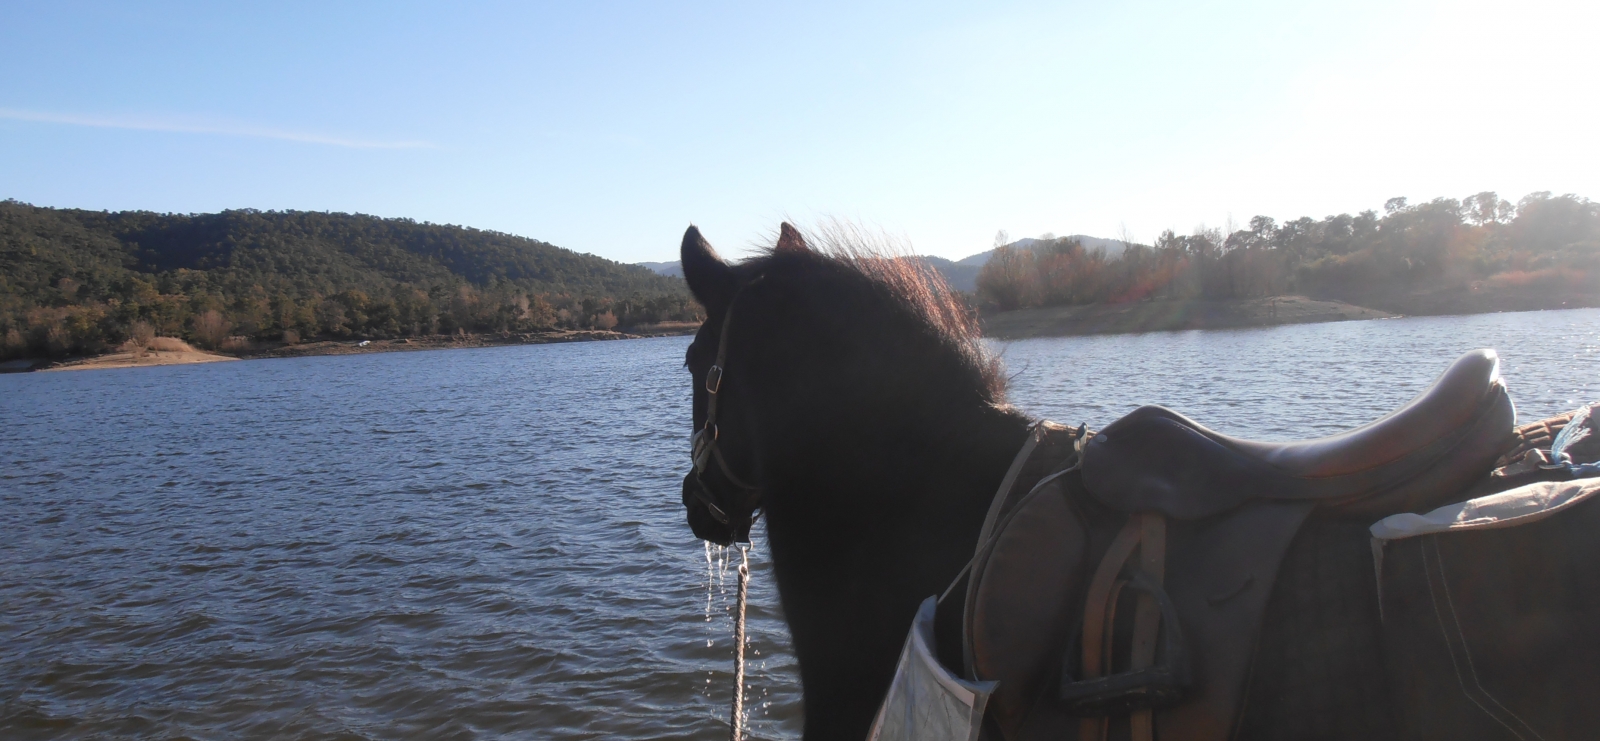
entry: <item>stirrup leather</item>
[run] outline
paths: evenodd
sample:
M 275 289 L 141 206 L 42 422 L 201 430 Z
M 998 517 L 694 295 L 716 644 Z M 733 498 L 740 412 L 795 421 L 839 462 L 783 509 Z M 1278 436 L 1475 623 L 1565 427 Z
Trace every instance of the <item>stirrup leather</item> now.
M 1163 589 L 1166 520 L 1159 512 L 1134 515 L 1115 538 L 1096 571 L 1086 596 L 1081 643 L 1080 679 L 1070 675 L 1070 654 L 1063 663 L 1060 699 L 1070 714 L 1082 716 L 1079 739 L 1101 739 L 1106 735 L 1109 715 L 1129 715 L 1133 739 L 1153 738 L 1153 710 L 1178 703 L 1192 684 L 1187 652 L 1174 605 Z M 1111 674 L 1117 600 L 1125 588 L 1140 592 L 1135 615 L 1132 653 L 1127 671 Z M 1136 547 L 1141 555 L 1132 577 L 1120 578 Z M 1157 635 L 1162 639 L 1157 651 Z

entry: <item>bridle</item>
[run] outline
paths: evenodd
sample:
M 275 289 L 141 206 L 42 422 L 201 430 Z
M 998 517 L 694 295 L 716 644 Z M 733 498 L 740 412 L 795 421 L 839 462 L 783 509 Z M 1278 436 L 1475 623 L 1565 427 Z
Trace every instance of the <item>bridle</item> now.
M 744 649 L 746 641 L 745 624 L 749 577 L 749 531 L 758 517 L 763 503 L 762 489 L 747 482 L 733 472 L 720 448 L 717 421 L 718 401 L 725 373 L 733 308 L 744 289 L 762 278 L 758 277 L 734 292 L 724 316 L 714 362 L 707 370 L 704 389 L 708 394 L 704 426 L 691 435 L 691 450 L 694 485 L 689 489 L 714 520 L 730 528 L 730 540 L 746 545 L 741 546 L 742 563 L 738 566 L 738 586 L 734 642 L 735 648 L 734 692 L 730 718 L 730 737 L 736 741 L 743 738 L 745 667 Z M 713 460 L 725 480 L 740 490 L 739 511 L 748 513 L 735 522 L 727 499 L 717 496 L 704 478 Z
M 719 431 L 717 425 L 718 398 L 725 371 L 734 301 L 748 284 L 735 293 L 725 314 L 714 362 L 706 374 L 705 389 L 708 394 L 704 427 L 692 434 L 691 441 L 691 453 L 695 483 L 692 492 L 694 497 L 704 505 L 713 519 L 732 528 L 736 537 L 742 532 L 747 533 L 749 528 L 759 516 L 758 510 L 762 505 L 762 489 L 747 482 L 732 471 L 719 447 Z M 734 523 L 729 511 L 733 509 L 732 504 L 712 491 L 704 476 L 713 460 L 725 479 L 740 491 L 744 498 L 739 509 L 751 511 L 747 522 Z

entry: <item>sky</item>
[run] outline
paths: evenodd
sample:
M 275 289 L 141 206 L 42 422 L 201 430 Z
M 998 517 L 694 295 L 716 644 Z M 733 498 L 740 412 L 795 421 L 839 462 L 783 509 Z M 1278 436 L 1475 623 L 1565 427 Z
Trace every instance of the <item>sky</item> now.
M 999 229 L 1016 238 L 1050 232 L 1151 241 L 1162 230 L 1243 224 L 1258 213 L 1283 220 L 1373 209 L 1399 195 L 1415 202 L 1492 190 L 1511 200 L 1538 190 L 1600 198 L 1600 53 L 1600 2 L 1365 0 L 1279 2 L 825 3 L 95 3 L 10 1 L 0 33 L 0 196 L 43 206 L 190 213 L 242 208 L 356 212 L 509 232 L 625 262 L 674 259 L 682 230 L 693 222 L 725 253 L 737 255 L 768 238 L 779 222 L 844 219 L 887 234 L 921 253 L 959 258 L 990 248 Z

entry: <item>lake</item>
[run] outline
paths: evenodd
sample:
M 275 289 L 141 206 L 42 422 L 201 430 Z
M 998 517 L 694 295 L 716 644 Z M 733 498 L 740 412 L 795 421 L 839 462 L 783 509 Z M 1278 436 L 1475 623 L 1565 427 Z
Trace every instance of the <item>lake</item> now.
M 695 541 L 683 521 L 678 484 L 687 464 L 689 391 L 682 360 L 688 337 L 645 340 L 235 362 L 204 365 L 0 376 L 0 736 L 7 738 L 725 738 L 731 667 L 731 574 L 724 555 Z M 1408 400 L 1467 349 L 1496 347 L 1522 422 L 1548 416 L 1600 397 L 1600 309 L 997 342 L 1011 375 L 1011 400 L 1036 416 L 1099 427 L 1143 403 L 1162 403 L 1226 434 L 1279 439 L 1321 436 L 1366 423 Z M 752 732 L 761 739 L 799 736 L 799 690 L 758 529 L 753 559 L 749 695 Z

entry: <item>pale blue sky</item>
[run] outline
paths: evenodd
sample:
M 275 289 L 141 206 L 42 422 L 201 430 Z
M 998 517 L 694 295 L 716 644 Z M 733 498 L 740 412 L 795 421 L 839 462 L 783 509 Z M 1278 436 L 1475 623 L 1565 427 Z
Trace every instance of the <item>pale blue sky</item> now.
M 673 259 L 682 228 L 692 221 L 733 254 L 783 219 L 848 218 L 902 237 L 920 252 L 958 258 L 988 248 L 997 229 L 1019 238 L 1048 231 L 1114 237 L 1125 227 L 1136 239 L 1265 214 L 1282 219 L 1379 208 L 1392 195 L 1419 200 L 1494 190 L 1513 200 L 1534 189 L 1600 197 L 1600 53 L 1600 3 L 1319 0 L 1296 2 L 774 4 L 484 3 L 6 3 L 0 43 L 0 196 L 50 206 L 192 212 L 239 208 L 351 211 L 508 231 L 625 261 Z

